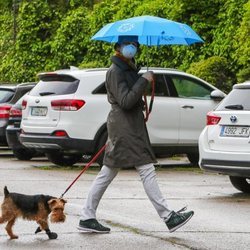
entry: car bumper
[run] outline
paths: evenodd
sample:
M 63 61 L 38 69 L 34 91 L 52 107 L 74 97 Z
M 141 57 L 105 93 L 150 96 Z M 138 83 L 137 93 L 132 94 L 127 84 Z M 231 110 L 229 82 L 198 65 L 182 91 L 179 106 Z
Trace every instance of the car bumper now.
M 19 137 L 21 129 L 19 128 L 17 128 L 13 126 L 9 125 L 6 129 L 6 136 L 7 142 L 10 148 L 25 148 L 21 143 L 19 140 Z
M 216 150 L 212 150 L 210 149 L 206 139 L 206 130 L 203 130 L 200 136 L 199 141 L 199 156 L 200 154 L 199 164 L 200 168 L 207 171 L 233 176 L 250 177 L 250 152 L 240 152 Z
M 212 172 L 221 173 L 219 174 L 224 174 L 232 176 L 249 177 L 250 175 L 250 162 L 248 161 L 229 161 L 227 160 L 201 159 L 199 164 L 200 164 L 201 169 Z
M 1 121 L 0 126 L 0 145 L 5 145 L 3 146 L 7 145 L 6 134 L 7 121 L 5 124 L 3 121 Z
M 53 151 L 60 151 L 62 152 L 76 154 L 74 153 L 91 154 L 94 152 L 94 147 L 95 143 L 91 140 L 87 140 L 77 139 L 66 137 L 57 137 L 49 135 L 33 134 L 21 134 L 20 136 L 20 140 L 23 145 L 28 148 L 33 148 L 45 153 Z

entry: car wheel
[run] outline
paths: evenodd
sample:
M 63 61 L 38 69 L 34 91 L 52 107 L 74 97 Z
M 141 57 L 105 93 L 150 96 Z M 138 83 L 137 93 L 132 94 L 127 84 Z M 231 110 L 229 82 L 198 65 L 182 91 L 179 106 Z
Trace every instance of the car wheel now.
M 82 158 L 82 155 L 80 154 L 72 154 L 68 155 L 63 153 L 56 152 L 52 152 L 50 153 L 46 153 L 46 155 L 49 160 L 50 161 L 56 165 L 63 166 L 71 166 L 75 164 L 77 162 Z
M 245 177 L 229 176 L 231 182 L 234 187 L 239 190 L 245 193 L 250 193 L 250 178 Z
M 36 151 L 31 149 L 19 148 L 15 148 L 17 149 L 12 149 L 14 156 L 19 160 L 30 160 L 32 158 L 36 155 Z
M 108 135 L 107 131 L 104 131 L 99 138 L 98 142 L 97 149 L 96 153 L 105 145 L 107 141 Z M 96 161 L 99 165 L 100 166 L 104 165 L 103 164 L 104 152 L 102 152 L 102 154 L 98 157 Z
M 199 153 L 188 153 L 187 156 L 188 159 L 193 166 L 198 166 L 199 158 Z

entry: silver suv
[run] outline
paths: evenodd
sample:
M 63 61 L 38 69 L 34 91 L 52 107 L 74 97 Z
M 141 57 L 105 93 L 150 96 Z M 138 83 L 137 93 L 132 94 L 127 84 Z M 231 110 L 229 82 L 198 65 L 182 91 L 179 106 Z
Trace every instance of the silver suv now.
M 110 107 L 106 97 L 105 78 L 107 69 L 90 69 L 80 70 L 76 68 L 71 69 L 39 74 L 40 80 L 25 99 L 22 104 L 23 116 L 21 125 L 22 131 L 20 138 L 22 143 L 29 148 L 34 148 L 45 153 L 50 161 L 58 165 L 73 165 L 84 155 L 92 156 L 98 149 L 104 145 L 107 139 L 106 120 Z M 208 83 L 192 75 L 172 69 L 149 68 L 154 71 L 156 84 L 155 91 L 155 99 L 152 113 L 147 124 L 151 142 L 156 154 L 160 155 L 186 153 L 191 163 L 197 164 L 199 158 L 198 149 L 198 138 L 200 133 L 205 125 L 207 112 L 215 107 L 225 94 Z M 102 165 L 102 156 L 97 162 Z M 140 73 L 146 72 L 143 68 Z

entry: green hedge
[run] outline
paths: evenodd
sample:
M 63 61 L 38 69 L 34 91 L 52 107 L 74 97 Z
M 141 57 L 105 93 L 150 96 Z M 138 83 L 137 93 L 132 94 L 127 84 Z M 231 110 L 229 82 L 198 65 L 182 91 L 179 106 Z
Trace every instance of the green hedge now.
M 106 24 L 118 20 L 134 16 L 147 15 L 153 15 L 185 23 L 189 25 L 204 39 L 205 43 L 188 46 L 163 46 L 147 48 L 141 45 L 141 52 L 136 61 L 143 66 L 171 67 L 189 71 L 205 79 L 226 91 L 234 82 L 248 80 L 250 76 L 250 29 L 250 0 L 209 0 L 205 1 L 195 0 L 154 0 L 135 1 L 123 0 L 98 0 L 94 1 L 84 0 L 15 0 L 18 11 L 16 13 L 16 41 L 14 41 L 14 32 L 13 25 L 14 15 L 12 6 L 13 0 L 0 0 L 0 81 L 14 82 L 31 81 L 35 80 L 38 72 L 68 67 L 71 65 L 81 67 L 106 67 L 110 65 L 110 57 L 113 53 L 113 45 L 103 42 L 90 40 L 92 36 L 102 27 Z

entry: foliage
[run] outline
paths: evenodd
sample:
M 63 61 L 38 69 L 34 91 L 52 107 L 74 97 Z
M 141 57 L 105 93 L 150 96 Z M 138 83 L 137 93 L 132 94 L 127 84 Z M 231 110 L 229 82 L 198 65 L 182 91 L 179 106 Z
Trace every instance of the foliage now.
M 86 43 L 86 36 L 89 24 L 88 17 L 88 13 L 87 9 L 83 7 L 80 7 L 73 11 L 69 11 L 68 15 L 63 19 L 53 39 L 50 44 L 51 48 L 51 52 L 53 56 L 46 66 L 46 70 L 54 70 L 60 68 L 65 68 L 71 65 L 79 65 L 82 59 L 87 52 Z
M 0 0 L 0 10 L 7 10 L 5 9 L 10 10 L 11 10 L 13 3 L 14 3 L 13 0 Z M 18 2 L 17 0 L 16 2 Z
M 13 42 L 13 31 L 12 27 L 13 25 L 13 21 L 12 16 L 11 16 L 9 11 L 4 11 L 0 16 L 0 58 L 3 58 L 8 50 L 12 48 L 11 47 Z
M 88 51 L 84 57 L 80 65 L 81 67 L 85 67 L 88 65 L 96 65 L 100 67 L 108 66 L 110 64 L 109 60 L 111 55 L 113 52 L 113 46 L 110 46 L 110 44 L 98 41 L 92 41 L 91 38 L 94 34 L 106 24 L 115 21 L 113 17 L 119 8 L 119 2 L 121 1 L 115 0 L 105 0 L 96 5 L 95 6 L 90 16 L 89 14 L 89 28 L 85 38 L 87 50 Z
M 196 63 L 192 63 L 190 67 L 187 72 L 188 72 L 197 76 L 203 79 L 212 84 L 223 91 L 228 92 L 230 91 L 233 84 L 235 80 L 231 71 L 229 68 L 228 60 L 227 62 L 226 58 L 217 56 L 214 56 L 207 59 L 203 60 L 202 60 Z
M 250 0 L 209 0 L 205 1 L 195 0 L 154 0 L 135 1 L 125 0 L 66 0 L 0 0 L 0 55 L 2 59 L 0 63 L 0 81 L 17 82 L 34 80 L 38 72 L 67 67 L 71 65 L 83 67 L 108 67 L 110 63 L 110 57 L 113 53 L 113 45 L 104 42 L 91 40 L 92 36 L 107 23 L 135 16 L 146 15 L 157 16 L 185 23 L 191 26 L 204 40 L 204 44 L 196 44 L 189 46 L 169 46 L 151 47 L 141 46 L 136 61 L 143 66 L 173 67 L 191 71 L 226 90 L 228 85 L 220 85 L 219 77 L 229 84 L 250 78 L 250 42 L 249 38 L 250 28 Z M 16 16 L 17 35 L 15 40 L 13 22 Z M 14 16 L 13 2 L 17 9 Z
M 235 41 L 234 46 L 236 49 L 234 54 L 234 58 L 237 63 L 238 64 L 240 69 L 237 74 L 239 82 L 242 82 L 250 79 L 250 38 L 249 40 L 250 34 L 250 0 L 244 5 L 244 13 L 241 24 L 237 31 L 235 35 Z
M 18 33 L 17 40 L 12 49 L 4 56 L 0 70 L 1 79 L 7 80 L 9 79 L 15 82 L 30 81 L 34 80 L 37 73 L 44 70 L 47 60 L 50 56 L 50 47 L 48 42 L 56 28 L 56 23 L 59 16 L 57 12 L 50 9 L 47 3 L 39 0 L 35 0 L 31 2 L 25 0 L 19 8 L 18 24 L 19 28 Z

